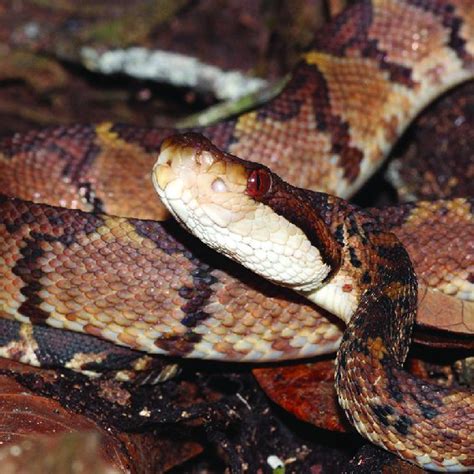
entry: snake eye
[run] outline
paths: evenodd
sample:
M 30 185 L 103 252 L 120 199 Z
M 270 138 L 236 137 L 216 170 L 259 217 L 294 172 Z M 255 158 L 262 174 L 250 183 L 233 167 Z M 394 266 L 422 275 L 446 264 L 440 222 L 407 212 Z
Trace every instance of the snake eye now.
M 254 198 L 259 198 L 266 194 L 270 190 L 271 184 L 271 175 L 266 170 L 262 169 L 254 170 L 250 173 L 247 182 L 247 188 L 246 190 L 247 194 Z

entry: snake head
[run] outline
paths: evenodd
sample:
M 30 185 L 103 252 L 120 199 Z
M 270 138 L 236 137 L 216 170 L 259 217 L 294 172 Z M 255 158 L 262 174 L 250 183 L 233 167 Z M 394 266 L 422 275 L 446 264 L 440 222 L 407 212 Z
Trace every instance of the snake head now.
M 155 187 L 164 204 L 181 224 L 206 244 L 273 282 L 301 291 L 309 291 L 319 287 L 333 269 L 332 261 L 326 261 L 326 248 L 321 249 L 321 233 L 325 237 L 329 232 L 301 191 L 289 185 L 263 165 L 243 160 L 219 150 L 210 141 L 198 134 L 189 133 L 171 137 L 164 141 L 152 174 Z

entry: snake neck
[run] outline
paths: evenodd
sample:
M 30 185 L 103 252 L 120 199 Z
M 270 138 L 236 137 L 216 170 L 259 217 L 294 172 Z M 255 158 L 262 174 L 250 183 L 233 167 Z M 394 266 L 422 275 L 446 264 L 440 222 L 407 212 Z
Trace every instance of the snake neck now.
M 340 318 L 348 325 L 360 327 L 361 323 L 354 321 L 365 298 L 388 299 L 395 304 L 391 311 L 374 315 L 374 321 L 365 321 L 364 325 L 368 324 L 374 326 L 379 334 L 381 329 L 384 342 L 393 352 L 393 356 L 400 362 L 404 360 L 412 329 L 416 305 L 416 279 L 412 264 L 406 251 L 395 235 L 385 229 L 378 219 L 366 211 L 335 197 L 327 196 L 323 210 L 320 205 L 321 195 L 312 192 L 311 198 L 314 206 L 319 207 L 320 215 L 332 233 L 333 239 L 339 246 L 341 258 L 339 267 L 323 285 L 311 291 L 302 293 L 306 298 Z
M 360 296 L 360 291 L 355 284 L 354 277 L 342 271 L 340 274 L 336 274 L 329 282 L 320 288 L 309 292 L 300 292 L 304 297 L 318 306 L 326 310 L 335 315 L 348 324 L 352 317 L 357 306 Z
M 330 275 L 323 284 L 309 291 L 297 291 L 310 301 L 333 314 L 348 324 L 358 305 L 361 297 L 370 280 L 367 275 L 369 271 L 366 259 L 365 245 L 368 241 L 361 224 L 362 212 L 355 206 L 340 198 L 322 193 L 306 191 L 304 197 L 316 212 L 328 230 L 331 236 L 330 240 L 333 246 L 337 248 L 333 253 L 337 253 L 338 257 L 337 265 L 333 265 Z M 353 217 L 361 213 L 357 218 Z

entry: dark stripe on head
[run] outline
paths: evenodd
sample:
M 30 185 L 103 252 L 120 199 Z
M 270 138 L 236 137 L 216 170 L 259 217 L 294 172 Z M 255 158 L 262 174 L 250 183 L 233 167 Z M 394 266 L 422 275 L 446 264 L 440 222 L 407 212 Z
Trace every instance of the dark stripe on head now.
M 249 162 L 224 152 L 220 150 L 207 139 L 201 135 L 193 133 L 180 134 L 170 138 L 175 145 L 182 146 L 191 146 L 197 155 L 205 151 L 212 153 L 218 160 L 238 165 L 242 165 L 246 172 L 249 185 L 250 179 L 257 172 L 268 177 L 269 185 L 261 192 L 249 192 L 249 186 L 247 188 L 247 195 L 257 201 L 269 206 L 273 211 L 301 229 L 310 241 L 320 252 L 323 262 L 330 266 L 330 272 L 327 278 L 333 275 L 340 267 L 342 256 L 341 246 L 336 240 L 325 220 L 329 208 L 331 208 L 328 195 L 320 193 L 312 193 L 306 190 L 294 187 L 285 182 L 265 166 L 254 162 Z
M 271 207 L 273 211 L 280 215 L 301 229 L 310 241 L 312 245 L 318 249 L 321 255 L 323 262 L 329 266 L 331 270 L 327 278 L 329 278 L 340 268 L 342 256 L 341 246 L 337 241 L 321 215 L 325 210 L 316 207 L 314 201 L 308 198 L 305 190 L 293 187 L 283 181 L 276 175 L 268 171 L 272 177 L 272 185 L 269 193 L 256 200 Z

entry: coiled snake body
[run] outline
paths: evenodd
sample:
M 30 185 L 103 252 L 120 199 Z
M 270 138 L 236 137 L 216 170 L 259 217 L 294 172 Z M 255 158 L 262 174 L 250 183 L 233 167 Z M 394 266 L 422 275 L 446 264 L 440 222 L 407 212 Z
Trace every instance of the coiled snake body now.
M 12 137 L 1 142 L 0 187 L 7 196 L 0 199 L 0 315 L 25 323 L 39 323 L 86 333 L 145 352 L 230 360 L 269 360 L 313 355 L 337 348 L 341 333 L 297 297 L 288 295 L 285 302 L 273 286 L 228 263 L 213 269 L 204 249 L 170 225 L 141 219 L 162 219 L 167 213 L 157 200 L 149 176 L 162 140 L 174 131 L 103 124 L 96 126 L 59 127 Z M 370 440 L 428 469 L 457 470 L 473 468 L 473 394 L 468 391 L 433 388 L 409 376 L 400 368 L 406 354 L 416 306 L 417 280 L 405 249 L 388 229 L 428 217 L 466 224 L 472 233 L 472 200 L 465 199 L 407 206 L 393 214 L 364 213 L 340 199 L 291 187 L 263 167 L 239 161 L 191 135 L 169 143 L 160 156 L 171 165 L 154 178 L 165 199 L 176 198 L 172 212 L 185 222 L 186 207 L 178 206 L 185 190 L 172 182 L 172 163 L 198 156 L 202 167 L 213 167 L 213 190 L 219 194 L 234 185 L 235 209 L 223 214 L 212 200 L 198 204 L 213 223 L 227 229 L 243 195 L 260 204 L 256 219 L 248 219 L 246 231 L 238 230 L 243 240 L 248 229 L 256 229 L 261 248 L 280 244 L 281 254 L 269 256 L 263 276 L 290 287 L 344 319 L 348 324 L 338 352 L 337 387 L 341 404 L 356 428 Z M 341 15 L 318 36 L 314 49 L 303 58 L 282 94 L 258 109 L 200 130 L 222 150 L 269 165 L 293 184 L 349 197 L 380 164 L 392 143 L 422 107 L 446 89 L 474 75 L 474 21 L 471 0 L 362 1 Z M 13 329 L 3 320 L 1 354 L 37 364 L 38 344 L 31 349 L 31 325 Z M 472 299 L 472 285 L 466 278 L 467 267 L 461 262 L 442 291 Z M 278 233 L 279 225 L 286 226 L 299 252 L 286 251 L 287 235 Z M 238 253 L 238 260 L 255 269 L 250 243 L 246 252 Z M 45 204 L 83 209 L 94 213 L 50 207 Z M 237 254 L 224 245 L 219 248 L 235 259 Z M 275 229 L 264 219 L 279 216 Z M 76 369 L 84 361 L 68 361 Z M 220 243 L 232 244 L 222 233 Z
M 470 390 L 433 388 L 403 371 L 401 367 L 406 356 L 417 305 L 417 280 L 407 252 L 395 236 L 383 228 L 371 215 L 357 209 L 338 198 L 295 188 L 282 181 L 265 167 L 240 160 L 220 152 L 208 142 L 195 135 L 186 135 L 173 138 L 165 142 L 153 174 L 153 180 L 162 200 L 184 226 L 206 243 L 268 279 L 292 289 L 346 321 L 347 325 L 338 353 L 336 377 L 336 387 L 341 405 L 354 426 L 373 442 L 429 469 L 469 469 L 473 461 L 473 437 L 474 395 Z

